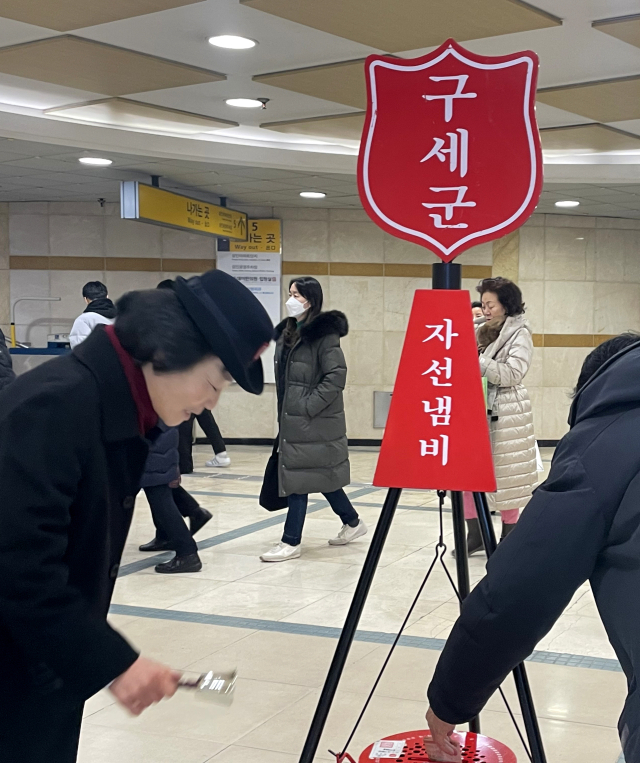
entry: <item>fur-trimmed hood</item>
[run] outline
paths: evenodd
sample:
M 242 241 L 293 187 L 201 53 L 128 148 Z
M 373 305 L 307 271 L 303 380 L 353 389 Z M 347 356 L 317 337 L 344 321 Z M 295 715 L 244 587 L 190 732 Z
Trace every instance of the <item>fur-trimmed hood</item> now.
M 321 313 L 312 321 L 308 324 L 304 323 L 300 329 L 300 337 L 302 342 L 308 343 L 312 343 L 324 337 L 332 334 L 336 334 L 340 337 L 346 336 L 349 330 L 348 321 L 344 313 L 340 311 L 334 310 Z M 295 318 L 287 318 L 275 328 L 274 338 L 277 342 L 290 321 L 295 321 Z

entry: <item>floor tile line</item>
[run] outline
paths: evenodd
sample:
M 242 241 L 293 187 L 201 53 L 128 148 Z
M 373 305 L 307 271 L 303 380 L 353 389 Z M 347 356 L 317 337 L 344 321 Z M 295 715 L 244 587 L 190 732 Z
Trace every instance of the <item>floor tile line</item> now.
M 338 639 L 343 629 L 336 627 L 312 625 L 288 622 L 220 615 L 117 604 L 111 604 L 111 614 L 132 616 L 144 618 L 169 620 L 247 629 L 247 630 L 276 632 L 297 635 Z M 535 650 L 527 661 L 566 667 L 574 667 L 615 672 L 622 672 L 618 660 L 591 656 Z M 443 649 L 447 639 L 405 635 L 401 637 L 399 644 L 406 647 L 439 651 Z M 375 631 L 357 630 L 355 641 L 390 645 L 395 638 L 395 634 Z

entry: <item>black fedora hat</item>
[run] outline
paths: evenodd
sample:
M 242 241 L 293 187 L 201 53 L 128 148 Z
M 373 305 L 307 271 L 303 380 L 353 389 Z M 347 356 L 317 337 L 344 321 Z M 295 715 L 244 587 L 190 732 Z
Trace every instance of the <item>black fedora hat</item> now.
M 260 355 L 267 347 L 273 335 L 273 325 L 265 309 L 252 292 L 235 278 L 219 270 L 210 270 L 201 275 L 186 279 L 178 276 L 175 281 L 175 292 L 187 312 L 207 341 L 213 353 L 220 358 L 236 382 L 245 390 L 254 394 L 261 394 L 263 387 L 263 370 Z

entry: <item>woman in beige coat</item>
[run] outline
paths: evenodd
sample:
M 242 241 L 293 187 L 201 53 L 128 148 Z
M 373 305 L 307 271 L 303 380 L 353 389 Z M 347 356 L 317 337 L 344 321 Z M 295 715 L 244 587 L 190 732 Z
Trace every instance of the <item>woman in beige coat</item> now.
M 497 482 L 497 492 L 487 495 L 491 511 L 501 511 L 502 523 L 502 538 L 506 537 L 518 520 L 520 511 L 528 503 L 537 480 L 537 468 L 533 419 L 529 395 L 522 382 L 532 363 L 533 347 L 531 329 L 524 316 L 525 307 L 519 287 L 508 279 L 490 278 L 482 281 L 477 288 L 481 296 L 484 319 L 478 329 L 477 334 L 481 372 L 488 382 L 488 412 L 493 456 Z M 468 553 L 483 549 L 475 507 L 465 500 L 465 516 L 468 528 Z

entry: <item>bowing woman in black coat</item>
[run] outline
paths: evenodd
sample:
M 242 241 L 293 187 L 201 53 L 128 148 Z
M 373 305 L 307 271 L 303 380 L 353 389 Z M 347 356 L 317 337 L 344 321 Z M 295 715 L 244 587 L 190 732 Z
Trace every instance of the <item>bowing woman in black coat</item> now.
M 181 674 L 140 656 L 105 620 L 150 442 L 157 434 L 158 417 L 172 427 L 207 408 L 212 408 L 232 378 L 248 392 L 260 394 L 263 383 L 260 353 L 267 346 L 273 330 L 266 312 L 248 289 L 223 272 L 212 271 L 188 280 L 177 279 L 175 292 L 162 290 L 131 292 L 118 302 L 118 317 L 114 326 L 100 326 L 72 352 L 19 377 L 0 397 L 0 762 L 5 763 L 75 762 L 84 701 L 105 686 L 134 715 L 175 692 Z

